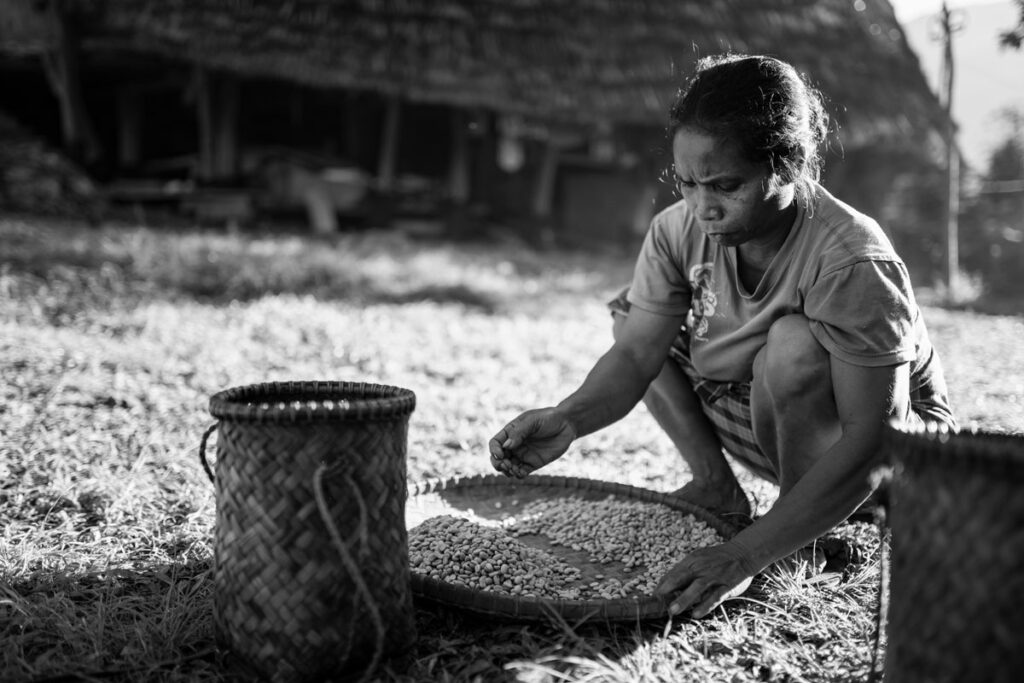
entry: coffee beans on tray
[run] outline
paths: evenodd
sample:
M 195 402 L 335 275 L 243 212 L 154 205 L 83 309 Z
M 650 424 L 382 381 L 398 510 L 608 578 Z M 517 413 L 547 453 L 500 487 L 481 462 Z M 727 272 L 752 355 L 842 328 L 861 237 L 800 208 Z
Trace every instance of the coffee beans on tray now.
M 537 500 L 524 505 L 515 516 L 496 524 L 482 524 L 466 518 L 448 515 L 431 518 L 409 532 L 409 552 L 412 571 L 449 583 L 486 591 L 522 597 L 577 599 L 609 599 L 650 595 L 665 572 L 692 550 L 723 542 L 718 533 L 703 521 L 667 506 L 609 497 L 603 500 L 589 500 L 573 496 Z M 560 554 L 524 543 L 522 537 L 542 535 L 553 548 L 561 547 L 577 556 L 581 553 L 607 570 L 584 578 L 583 572 Z

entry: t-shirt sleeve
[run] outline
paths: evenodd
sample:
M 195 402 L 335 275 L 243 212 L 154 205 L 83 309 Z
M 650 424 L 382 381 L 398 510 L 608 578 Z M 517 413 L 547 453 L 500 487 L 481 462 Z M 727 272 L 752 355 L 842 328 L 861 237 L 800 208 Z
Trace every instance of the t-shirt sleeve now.
M 691 299 L 691 288 L 683 270 L 684 266 L 678 249 L 679 237 L 672 235 L 669 223 L 660 216 L 655 218 L 646 236 L 635 266 L 632 282 L 627 297 L 631 304 L 648 311 L 665 315 L 675 315 L 686 314 L 689 310 Z
M 913 360 L 916 356 L 914 329 L 914 314 L 916 310 L 908 274 L 902 262 L 889 260 L 863 260 L 837 269 L 825 275 L 811 287 L 805 300 L 804 312 L 809 320 L 812 333 L 827 351 L 841 360 L 855 365 L 871 367 L 891 365 Z

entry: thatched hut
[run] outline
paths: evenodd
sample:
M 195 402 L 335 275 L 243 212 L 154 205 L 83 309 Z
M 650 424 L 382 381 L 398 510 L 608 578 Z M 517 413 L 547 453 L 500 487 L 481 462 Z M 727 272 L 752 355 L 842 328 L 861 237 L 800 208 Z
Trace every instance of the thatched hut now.
M 247 169 L 247 150 L 270 145 L 297 147 L 364 171 L 374 192 L 400 202 L 426 186 L 447 206 L 481 206 L 498 215 L 532 217 L 572 238 L 619 235 L 642 225 L 659 202 L 658 170 L 667 163 L 663 130 L 668 103 L 698 56 L 724 51 L 774 54 L 807 72 L 826 97 L 838 129 L 826 179 L 868 210 L 884 214 L 903 173 L 931 165 L 930 149 L 943 127 L 943 114 L 886 0 L 493 0 L 0 0 L 0 66 L 14 84 L 30 89 L 32 55 L 40 56 L 62 105 L 64 134 L 86 159 L 99 144 L 108 151 L 102 167 L 112 176 L 160 157 L 193 156 L 192 174 L 205 183 L 237 182 Z M 23 110 L 45 96 L 22 98 L 0 91 L 0 105 L 24 119 Z

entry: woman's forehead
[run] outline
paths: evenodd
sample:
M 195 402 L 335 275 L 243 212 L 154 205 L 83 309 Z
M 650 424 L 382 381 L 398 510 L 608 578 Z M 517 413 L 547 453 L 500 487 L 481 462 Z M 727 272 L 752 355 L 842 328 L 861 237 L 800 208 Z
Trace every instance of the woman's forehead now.
M 673 158 L 677 174 L 692 175 L 698 178 L 726 176 L 745 176 L 762 171 L 759 165 L 751 161 L 742 153 L 738 144 L 732 140 L 710 134 L 702 130 L 684 127 L 678 130 L 673 139 Z

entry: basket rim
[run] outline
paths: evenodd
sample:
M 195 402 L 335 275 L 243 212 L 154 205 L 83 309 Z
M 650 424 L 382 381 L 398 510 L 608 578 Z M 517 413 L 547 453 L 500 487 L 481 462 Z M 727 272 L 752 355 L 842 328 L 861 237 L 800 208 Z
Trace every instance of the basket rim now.
M 294 380 L 256 383 L 238 386 L 220 391 L 211 396 L 208 410 L 215 418 L 251 422 L 293 422 L 353 420 L 393 420 L 408 416 L 415 408 L 416 398 L 414 392 L 405 388 L 377 383 L 327 380 Z
M 893 463 L 926 461 L 932 463 L 955 466 L 988 467 L 1017 470 L 1024 473 L 1024 434 L 990 432 L 978 429 L 950 430 L 932 423 L 910 425 L 891 421 L 886 427 L 883 439 L 889 460 Z
M 480 615 L 502 618 L 515 621 L 546 621 L 555 615 L 574 622 L 594 620 L 615 621 L 629 621 L 662 619 L 668 616 L 669 599 L 657 596 L 638 596 L 605 600 L 595 599 L 577 600 L 516 596 L 485 591 L 443 581 L 409 570 L 414 597 L 434 603 L 454 607 Z M 633 500 L 663 505 L 690 514 L 707 523 L 727 540 L 738 532 L 737 527 L 704 508 L 689 503 L 667 493 L 621 483 L 587 478 L 555 475 L 531 475 L 521 480 L 513 480 L 502 474 L 484 474 L 431 480 L 410 487 L 409 498 L 451 489 L 508 485 L 543 487 L 567 492 L 580 491 L 606 493 Z

